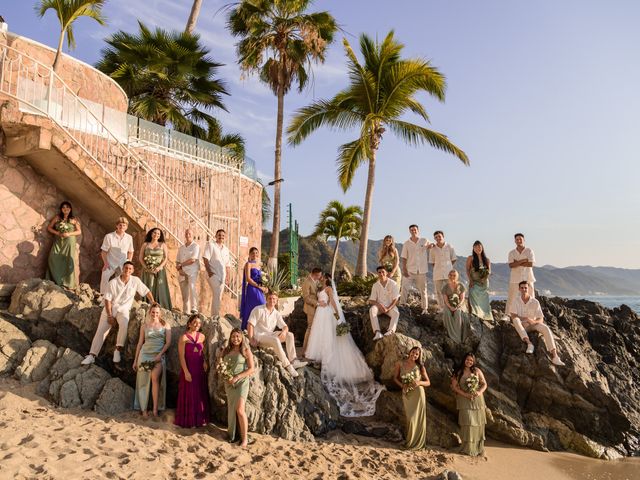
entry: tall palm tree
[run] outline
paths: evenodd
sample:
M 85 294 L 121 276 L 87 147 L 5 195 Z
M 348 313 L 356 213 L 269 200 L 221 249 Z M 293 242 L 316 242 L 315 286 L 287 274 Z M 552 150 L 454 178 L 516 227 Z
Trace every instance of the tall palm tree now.
M 349 85 L 332 99 L 317 101 L 297 111 L 287 132 L 290 144 L 297 145 L 322 126 L 343 130 L 355 128 L 359 129 L 359 137 L 355 140 L 340 146 L 337 160 L 339 183 L 345 192 L 351 185 L 357 168 L 368 161 L 368 176 L 364 206 L 363 223 L 355 275 L 366 276 L 367 246 L 375 178 L 376 156 L 384 131 L 388 128 L 406 143 L 415 146 L 425 144 L 452 154 L 459 158 L 467 166 L 469 162 L 467 155 L 442 134 L 402 119 L 403 113 L 412 112 L 429 124 L 429 118 L 424 107 L 416 97 L 416 93 L 425 92 L 443 102 L 445 95 L 445 78 L 430 62 L 417 58 L 403 59 L 400 54 L 404 46 L 395 40 L 392 30 L 381 43 L 375 42 L 364 33 L 360 38 L 360 49 L 365 62 L 361 64 L 347 40 L 343 40 L 348 62 Z
M 242 0 L 231 9 L 228 18 L 228 27 L 231 33 L 240 39 L 236 46 L 239 64 L 245 71 L 259 73 L 260 80 L 267 84 L 277 98 L 277 119 L 275 144 L 273 214 L 272 237 L 268 265 L 272 271 L 276 270 L 280 235 L 281 158 L 283 125 L 284 97 L 296 82 L 299 92 L 304 89 L 309 79 L 308 70 L 313 62 L 324 62 L 327 45 L 332 42 L 337 26 L 334 18 L 327 12 L 305 13 L 311 4 L 311 0 Z
M 323 238 L 326 242 L 329 238 L 334 238 L 336 242 L 334 249 L 331 267 L 331 276 L 334 276 L 337 259 L 339 251 L 339 246 L 341 239 L 354 241 L 359 240 L 362 223 L 362 210 L 360 206 L 350 206 L 346 207 L 336 200 L 332 200 L 321 213 L 312 236 Z
M 194 0 L 192 6 L 185 30 L 186 33 L 193 34 L 200 12 L 203 0 Z
M 57 67 L 66 34 L 68 47 L 72 50 L 76 46 L 73 28 L 73 23 L 80 17 L 85 16 L 93 19 L 103 26 L 107 19 L 102 15 L 102 10 L 105 0 L 41 0 L 36 6 L 36 11 L 39 17 L 43 17 L 48 10 L 53 9 L 60 23 L 61 30 L 56 53 L 53 64 L 53 70 Z

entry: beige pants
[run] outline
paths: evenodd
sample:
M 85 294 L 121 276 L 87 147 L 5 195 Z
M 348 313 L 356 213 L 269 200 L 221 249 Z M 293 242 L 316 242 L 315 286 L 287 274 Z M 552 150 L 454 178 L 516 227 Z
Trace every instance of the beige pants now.
M 521 320 L 517 317 L 515 317 L 511 320 L 513 325 L 521 339 L 524 340 L 528 338 L 527 332 L 537 332 L 543 335 L 544 342 L 548 352 L 556 351 L 556 346 L 554 338 L 552 333 L 550 329 L 546 324 L 542 323 L 537 324 L 533 325 L 527 325 L 527 328 L 523 327 Z
M 107 291 L 108 283 L 115 275 L 119 275 L 121 272 L 121 267 L 118 267 L 113 268 L 109 268 L 101 272 L 100 293 L 104 295 Z
M 419 291 L 420 295 L 422 309 L 426 310 L 428 306 L 428 300 L 427 283 L 426 274 L 419 274 L 409 273 L 409 277 L 403 277 L 402 282 L 402 292 L 400 302 L 402 304 L 406 304 L 411 288 L 414 287 Z
M 286 355 L 282 345 L 282 343 L 278 337 L 278 332 L 274 332 L 269 334 L 261 334 L 254 336 L 261 347 L 270 348 L 274 350 L 276 355 L 284 366 L 287 367 L 296 357 L 295 341 L 293 333 L 289 332 L 286 335 L 285 345 L 286 349 Z
M 305 312 L 307 319 L 307 326 L 304 337 L 303 346 L 303 352 L 307 353 L 306 352 L 307 344 L 308 344 L 308 340 L 311 330 L 315 314 L 315 312 L 310 314 L 309 312 Z
M 98 355 L 110 331 L 111 327 L 108 322 L 107 310 L 103 308 L 100 318 L 98 326 L 91 345 L 90 352 L 94 357 Z M 115 309 L 112 311 L 118 323 L 118 330 L 116 342 L 116 346 L 123 347 L 126 340 L 129 320 L 129 312 L 120 311 Z
M 442 292 L 443 288 L 447 284 L 448 280 L 443 278 L 442 280 L 434 280 L 434 286 L 436 290 L 436 296 L 438 307 L 441 311 L 442 309 L 447 308 L 444 300 L 444 296 Z
M 194 310 L 198 310 L 197 283 L 197 275 L 190 276 L 188 275 L 179 275 L 179 284 L 183 301 L 183 312 L 187 314 L 191 313 Z
M 372 305 L 369 310 L 370 319 L 372 328 L 374 333 L 378 332 L 380 331 L 379 320 L 378 318 L 379 314 L 379 310 L 376 305 Z M 399 318 L 399 311 L 397 307 L 395 307 L 389 311 L 385 315 L 390 316 L 390 322 L 387 331 L 391 332 L 395 332 L 396 330 Z
M 211 316 L 214 317 L 218 316 L 220 314 L 220 310 L 224 288 L 224 283 L 220 281 L 216 275 L 213 275 L 207 279 L 212 290 Z
M 505 314 L 510 315 L 511 313 L 515 313 L 513 304 L 520 294 L 519 289 L 519 283 L 510 283 L 509 288 L 507 301 L 505 309 Z M 529 293 L 532 298 L 535 298 L 534 284 L 530 283 L 529 286 L 530 286 Z

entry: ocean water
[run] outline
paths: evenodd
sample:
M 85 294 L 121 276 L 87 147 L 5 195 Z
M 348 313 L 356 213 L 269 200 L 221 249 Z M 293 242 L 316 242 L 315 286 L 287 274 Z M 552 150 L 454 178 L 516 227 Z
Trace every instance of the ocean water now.
M 640 315 L 640 296 L 610 296 L 603 295 L 599 296 L 559 296 L 563 298 L 576 299 L 584 299 L 598 303 L 608 308 L 616 308 L 623 304 L 628 306 L 638 314 Z M 491 299 L 498 300 L 506 300 L 506 296 L 496 295 L 498 296 L 491 296 Z

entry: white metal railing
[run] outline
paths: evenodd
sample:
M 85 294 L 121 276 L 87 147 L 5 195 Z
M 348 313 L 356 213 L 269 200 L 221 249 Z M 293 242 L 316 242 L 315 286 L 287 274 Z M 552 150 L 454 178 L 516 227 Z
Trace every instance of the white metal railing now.
M 204 238 L 213 238 L 215 228 L 211 228 L 167 183 L 144 159 L 122 141 L 122 132 L 113 133 L 105 124 L 94 104 L 79 98 L 50 67 L 41 63 L 22 52 L 6 45 L 0 45 L 1 52 L 0 71 L 0 92 L 17 99 L 21 110 L 47 117 L 59 126 L 105 174 L 123 190 L 130 199 L 181 245 L 183 232 L 187 227 L 202 232 Z M 237 250 L 233 257 L 233 274 L 230 280 L 230 293 L 236 296 L 239 290 L 237 256 Z M 126 116 L 122 127 L 126 133 Z

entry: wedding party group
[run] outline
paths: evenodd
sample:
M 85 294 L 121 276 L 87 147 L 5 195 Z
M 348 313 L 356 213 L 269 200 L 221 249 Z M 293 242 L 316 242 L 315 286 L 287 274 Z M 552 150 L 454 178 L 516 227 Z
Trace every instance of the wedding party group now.
M 298 358 L 295 340 L 278 308 L 278 293 L 266 287 L 258 248 L 252 247 L 243 271 L 240 311 L 241 327 L 233 330 L 225 347 L 218 352 L 216 371 L 224 383 L 228 404 L 228 432 L 230 440 L 245 446 L 250 443 L 245 405 L 254 368 L 253 347 L 271 348 L 289 375 L 297 378 L 299 369 L 312 362 L 320 368 L 321 381 L 345 417 L 369 416 L 374 414 L 377 400 L 385 387 L 378 383 L 351 335 L 338 296 L 334 280 L 317 267 L 312 269 L 301 285 L 307 325 L 302 344 L 302 357 Z M 119 324 L 113 362 L 118 369 L 126 339 L 130 311 L 136 295 L 151 303 L 146 320 L 141 326 L 132 368 L 136 371 L 135 407 L 146 417 L 150 409 L 155 416 L 166 406 L 166 353 L 171 344 L 171 329 L 162 318 L 160 307 L 172 309 L 166 270 L 168 252 L 162 229 L 154 228 L 148 232 L 137 259 L 143 267 L 141 278 L 134 276 L 133 238 L 127 233 L 128 221 L 122 217 L 117 219 L 114 231 L 105 236 L 100 253 L 103 264 L 100 287 L 105 303 L 90 349 L 82 364 L 93 364 L 112 327 Z M 398 305 L 407 303 L 412 290 L 417 290 L 423 314 L 428 312 L 427 271 L 431 263 L 438 312 L 448 335 L 454 342 L 464 343 L 470 331 L 470 314 L 487 321 L 493 319 L 488 290 L 492 266 L 481 242 L 476 241 L 466 262 L 469 296 L 454 267 L 457 258 L 453 247 L 444 240 L 444 231 L 434 231 L 434 243 L 421 236 L 416 224 L 409 226 L 410 236 L 399 254 L 392 236 L 386 236 L 378 256 L 377 279 L 372 287 L 368 301 L 374 342 L 395 333 L 400 316 Z M 202 322 L 197 310 L 198 298 L 196 280 L 203 262 L 213 295 L 211 317 L 219 316 L 222 294 L 231 263 L 224 230 L 217 230 L 214 241 L 208 241 L 202 255 L 191 231 L 186 230 L 184 243 L 178 251 L 176 265 L 179 273 L 184 312 L 190 314 L 185 332 L 178 341 L 178 355 L 181 369 L 175 423 L 184 427 L 201 427 L 209 422 L 209 396 L 207 384 L 207 341 L 200 329 Z M 534 295 L 534 252 L 525 245 L 524 234 L 514 235 L 515 247 L 508 255 L 511 274 L 506 313 L 530 355 L 534 348 L 528 333 L 540 332 L 554 365 L 562 366 L 551 330 L 545 324 L 540 304 Z M 451 389 L 456 398 L 464 452 L 470 455 L 482 454 L 484 447 L 485 407 L 483 393 L 488 386 L 472 352 L 467 353 L 451 376 Z M 424 390 L 430 383 L 420 347 L 413 347 L 395 367 L 394 381 L 401 390 L 406 416 L 406 449 L 420 449 L 426 446 L 426 398 Z M 63 203 L 47 229 L 56 237 L 49 256 L 47 277 L 66 288 L 76 288 L 78 275 L 75 237 L 82 232 L 69 201 Z M 388 329 L 382 334 L 379 318 L 382 314 L 388 317 Z

